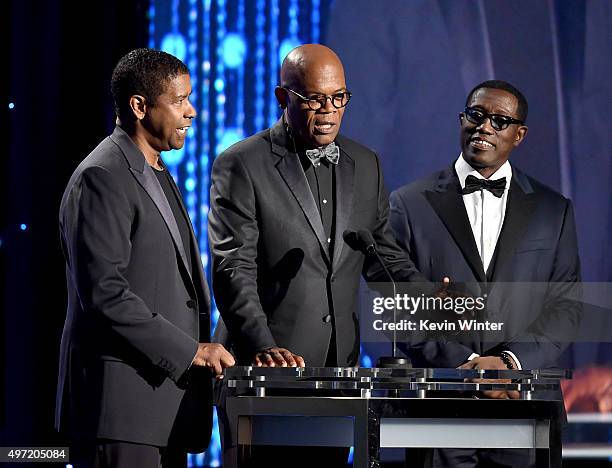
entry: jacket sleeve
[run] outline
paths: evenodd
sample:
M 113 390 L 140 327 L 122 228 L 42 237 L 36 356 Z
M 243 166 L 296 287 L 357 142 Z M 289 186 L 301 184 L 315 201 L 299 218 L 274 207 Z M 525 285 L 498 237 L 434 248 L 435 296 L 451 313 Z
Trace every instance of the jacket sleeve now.
M 208 233 L 212 258 L 213 289 L 219 311 L 229 332 L 230 338 L 238 354 L 245 358 L 251 359 L 257 351 L 276 346 L 260 301 L 257 288 L 257 250 L 259 235 L 256 204 L 256 195 L 251 177 L 237 153 L 227 153 L 217 158 L 213 165 L 212 174 Z
M 133 205 L 113 174 L 105 168 L 96 166 L 85 169 L 76 181 L 67 195 L 61 210 L 60 224 L 66 258 L 73 283 L 85 314 L 93 314 L 153 364 L 165 370 L 176 382 L 190 365 L 197 351 L 197 341 L 160 315 L 151 311 L 141 297 L 133 292 L 125 275 L 129 265 L 131 250 L 131 232 L 135 215 Z
M 410 356 L 415 366 L 424 367 L 448 367 L 455 368 L 467 361 L 473 350 L 458 341 L 450 341 L 441 336 L 420 342 L 415 335 L 410 343 L 402 343 L 400 348 Z M 390 223 L 398 245 L 411 259 L 415 254 L 413 247 L 412 231 L 410 225 L 410 215 L 399 193 L 393 192 L 390 198 Z

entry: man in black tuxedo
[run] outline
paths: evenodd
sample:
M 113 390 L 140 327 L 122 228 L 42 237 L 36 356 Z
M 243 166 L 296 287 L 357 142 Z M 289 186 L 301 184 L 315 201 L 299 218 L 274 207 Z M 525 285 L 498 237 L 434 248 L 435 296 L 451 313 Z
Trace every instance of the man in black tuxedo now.
M 61 343 L 56 415 L 56 427 L 72 439 L 71 462 L 79 467 L 163 467 L 186 466 L 186 451 L 202 451 L 207 447 L 211 430 L 211 377 L 235 361 L 222 345 L 210 343 L 210 295 L 202 268 L 196 239 L 179 191 L 160 158 L 160 152 L 181 148 L 195 112 L 189 100 L 191 88 L 188 70 L 180 60 L 166 53 L 149 49 L 137 49 L 123 57 L 114 70 L 111 85 L 117 116 L 117 126 L 111 136 L 102 141 L 80 164 L 70 179 L 62 199 L 59 216 L 62 248 L 65 257 L 68 294 L 68 310 Z
M 221 317 L 215 333 L 215 341 L 228 343 L 240 364 L 278 366 L 355 366 L 358 362 L 360 342 L 357 312 L 357 295 L 361 273 L 369 281 L 387 281 L 381 265 L 345 243 L 344 231 L 371 230 L 382 257 L 397 280 L 414 281 L 424 279 L 394 241 L 388 222 L 388 200 L 377 155 L 359 144 L 338 134 L 342 118 L 351 95 L 347 88 L 342 65 L 336 54 L 325 46 L 310 44 L 298 47 L 288 54 L 281 67 L 281 85 L 274 91 L 284 115 L 275 125 L 233 146 L 218 157 L 213 165 L 209 220 L 209 235 L 213 266 L 213 286 Z
M 526 135 L 527 101 L 517 89 L 504 81 L 487 81 L 476 86 L 468 95 L 464 111 L 459 115 L 461 127 L 460 136 L 462 153 L 452 166 L 399 189 L 391 194 L 391 222 L 398 241 L 422 273 L 432 279 L 444 273 L 458 282 L 466 282 L 473 296 L 486 296 L 486 319 L 504 322 L 503 334 L 477 333 L 458 340 L 433 340 L 411 345 L 408 351 L 416 366 L 455 367 L 478 369 L 537 369 L 553 366 L 576 329 L 580 319 L 581 308 L 577 301 L 570 299 L 580 278 L 580 270 L 574 216 L 571 201 L 510 165 L 510 153 L 523 142 Z M 436 466 L 529 466 L 526 452 L 493 450 L 443 450 L 435 452 Z M 519 398 L 516 392 L 483 392 L 489 398 Z

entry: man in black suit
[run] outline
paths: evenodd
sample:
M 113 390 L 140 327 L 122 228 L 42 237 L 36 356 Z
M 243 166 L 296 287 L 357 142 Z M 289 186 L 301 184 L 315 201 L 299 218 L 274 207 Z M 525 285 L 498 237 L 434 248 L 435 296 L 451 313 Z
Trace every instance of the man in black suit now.
M 462 153 L 452 166 L 393 192 L 390 198 L 391 222 L 398 241 L 422 273 L 432 279 L 444 274 L 459 282 L 465 282 L 474 296 L 486 296 L 486 317 L 477 317 L 504 323 L 502 333 L 475 333 L 458 340 L 432 340 L 412 345 L 408 351 L 416 366 L 455 367 L 478 369 L 537 369 L 553 366 L 577 327 L 581 311 L 579 303 L 571 298 L 580 279 L 580 270 L 574 216 L 571 201 L 510 165 L 510 153 L 523 142 L 526 135 L 527 101 L 517 89 L 504 81 L 486 81 L 476 86 L 468 95 L 464 111 L 459 115 L 461 127 L 460 137 Z M 528 466 L 525 452 L 508 451 L 436 450 L 436 466 Z M 483 392 L 490 398 L 519 398 L 516 392 Z
M 111 136 L 102 141 L 80 164 L 70 179 L 61 202 L 59 219 L 68 290 L 68 310 L 61 343 L 56 415 L 56 427 L 70 436 L 72 442 L 71 461 L 79 467 L 170 467 L 186 465 L 186 451 L 202 451 L 207 447 L 211 429 L 211 375 L 222 373 L 222 368 L 233 364 L 234 359 L 221 345 L 210 343 L 210 295 L 202 268 L 196 239 L 179 191 L 160 158 L 160 152 L 181 148 L 195 111 L 189 100 L 191 88 L 188 70 L 181 61 L 166 53 L 149 49 L 137 49 L 123 57 L 114 70 L 111 85 L 117 116 L 117 126 Z
M 274 126 L 233 146 L 218 157 L 213 165 L 209 233 L 213 265 L 213 286 L 221 317 L 215 337 L 227 337 L 239 363 L 272 365 L 353 366 L 358 363 L 359 339 L 356 305 L 360 274 L 370 281 L 387 281 L 386 276 L 377 261 L 346 245 L 344 231 L 371 230 L 381 255 L 398 280 L 406 281 L 423 279 L 407 256 L 396 245 L 388 224 L 388 200 L 377 155 L 355 142 L 338 134 L 343 114 L 350 99 L 341 62 L 334 52 L 322 45 L 310 44 L 298 47 L 289 53 L 281 68 L 281 85 L 274 91 L 284 115 Z
M 288 54 L 281 67 L 281 85 L 274 91 L 284 115 L 275 125 L 231 147 L 217 158 L 213 166 L 209 220 L 209 235 L 213 266 L 213 286 L 221 317 L 214 339 L 230 345 L 239 363 L 274 366 L 355 366 L 358 361 L 360 344 L 357 311 L 357 294 L 361 273 L 367 280 L 384 281 L 388 280 L 379 264 L 345 243 L 344 231 L 371 230 L 380 253 L 397 280 L 414 281 L 424 279 L 394 241 L 388 222 L 388 199 L 377 154 L 338 133 L 343 115 L 351 96 L 346 85 L 342 64 L 335 53 L 322 45 L 310 44 L 298 47 Z

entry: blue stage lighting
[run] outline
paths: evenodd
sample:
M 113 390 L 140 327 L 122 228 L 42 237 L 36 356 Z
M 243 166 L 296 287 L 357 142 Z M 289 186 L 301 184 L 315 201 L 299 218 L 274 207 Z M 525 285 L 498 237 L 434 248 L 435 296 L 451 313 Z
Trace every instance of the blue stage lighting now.
M 236 143 L 245 137 L 243 135 L 241 129 L 231 128 L 226 128 L 217 146 L 217 154 L 219 154 L 228 148 L 235 143 Z
M 181 34 L 177 33 L 170 33 L 165 35 L 161 42 L 160 48 L 164 51 L 175 56 L 182 61 L 184 62 L 187 51 L 187 46 L 185 40 Z
M 244 61 L 247 51 L 247 50 L 244 38 L 238 34 L 230 33 L 225 38 L 221 46 L 223 61 L 228 68 L 235 68 L 241 65 Z
M 372 361 L 370 356 L 364 353 L 362 353 L 361 358 L 361 366 L 364 367 L 372 367 Z
M 14 109 L 15 106 L 13 102 L 10 102 L 8 105 L 9 109 L 12 109 L 10 110 Z
M 179 165 L 182 161 L 184 156 L 185 151 L 185 147 L 182 148 L 163 153 L 163 161 L 166 165 L 171 166 L 175 166 Z
M 20 224 L 20 228 L 22 231 L 26 231 L 27 229 L 27 225 L 25 224 Z
M 194 190 L 196 186 L 196 180 L 190 177 L 186 179 L 184 184 L 186 189 L 186 190 L 190 192 Z

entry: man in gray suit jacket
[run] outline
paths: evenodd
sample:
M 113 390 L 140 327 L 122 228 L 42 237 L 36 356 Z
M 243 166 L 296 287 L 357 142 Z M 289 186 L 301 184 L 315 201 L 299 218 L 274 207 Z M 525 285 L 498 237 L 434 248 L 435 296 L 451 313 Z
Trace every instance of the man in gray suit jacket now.
M 202 268 L 196 239 L 179 191 L 160 158 L 160 152 L 181 148 L 195 111 L 189 100 L 191 88 L 188 70 L 182 62 L 169 54 L 149 49 L 136 49 L 122 58 L 113 72 L 112 87 L 118 124 L 112 135 L 104 140 L 80 164 L 70 179 L 61 202 L 59 221 L 68 290 L 68 310 L 61 343 L 56 415 L 56 427 L 69 435 L 72 442 L 71 461 L 79 467 L 170 467 L 186 465 L 186 451 L 202 451 L 207 447 L 211 429 L 211 375 L 222 373 L 222 368 L 233 364 L 234 359 L 220 344 L 210 344 L 210 295 Z
M 416 366 L 486 369 L 538 369 L 553 366 L 577 329 L 581 313 L 576 286 L 581 279 L 574 216 L 571 201 L 510 165 L 508 160 L 511 152 L 523 142 L 526 135 L 527 101 L 517 89 L 504 81 L 487 81 L 476 86 L 468 95 L 465 109 L 460 115 L 461 154 L 452 166 L 399 189 L 391 194 L 391 222 L 398 242 L 409 255 L 421 272 L 432 279 L 447 275 L 457 282 L 466 282 L 472 294 L 486 299 L 486 319 L 504 324 L 502 333 L 475 333 L 456 339 L 443 339 L 414 343 L 407 350 Z M 525 453 L 508 451 L 444 450 L 436 452 L 437 466 L 529 466 Z M 483 392 L 490 398 L 518 398 L 518 392 Z

